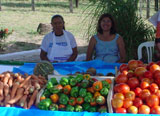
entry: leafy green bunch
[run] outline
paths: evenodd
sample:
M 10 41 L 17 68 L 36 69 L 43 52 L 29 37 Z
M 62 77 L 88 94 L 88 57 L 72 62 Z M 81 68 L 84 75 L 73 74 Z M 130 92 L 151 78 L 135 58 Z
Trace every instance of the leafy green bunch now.
M 90 25 L 88 29 L 89 36 L 96 32 L 95 25 L 98 21 L 98 18 L 104 13 L 110 13 L 114 18 L 116 22 L 117 31 L 123 38 L 125 43 L 126 53 L 126 61 L 128 61 L 132 59 L 137 59 L 137 49 L 139 45 L 140 44 L 146 41 L 152 41 L 154 38 L 154 30 L 153 26 L 149 25 L 145 20 L 139 17 L 138 16 L 137 12 L 138 10 L 138 6 L 139 0 L 90 0 L 90 4 L 88 8 L 92 13 L 90 13 L 91 20 L 90 21 Z

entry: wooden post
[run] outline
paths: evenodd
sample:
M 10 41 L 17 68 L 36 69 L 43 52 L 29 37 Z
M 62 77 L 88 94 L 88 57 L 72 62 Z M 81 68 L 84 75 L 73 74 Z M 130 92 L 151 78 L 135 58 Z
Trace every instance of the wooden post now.
M 0 1 L 0 12 L 2 9 L 1 4 L 1 0 Z
M 147 14 L 146 18 L 149 18 L 150 16 L 150 0 L 147 0 Z
M 140 13 L 140 17 L 142 17 L 142 0 L 140 0 L 140 8 L 139 9 Z
M 69 0 L 69 2 L 70 12 L 73 13 L 73 4 L 72 0 Z
M 34 0 L 32 0 L 32 11 L 35 11 L 35 4 Z
M 155 11 L 158 11 L 158 0 L 155 0 Z

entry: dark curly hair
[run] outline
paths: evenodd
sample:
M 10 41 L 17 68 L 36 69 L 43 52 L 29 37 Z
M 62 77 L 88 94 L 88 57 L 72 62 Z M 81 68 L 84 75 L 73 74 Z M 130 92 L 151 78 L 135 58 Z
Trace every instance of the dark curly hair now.
M 61 15 L 53 15 L 51 19 L 51 24 L 52 22 L 55 18 L 61 18 L 63 22 L 63 24 L 64 22 L 65 24 L 64 19 Z M 65 26 L 63 26 L 64 31 L 65 30 Z
M 108 17 L 111 21 L 112 22 L 112 26 L 110 30 L 110 34 L 115 34 L 117 32 L 115 26 L 115 22 L 112 16 L 113 15 L 111 15 L 107 13 L 103 14 L 102 14 L 99 19 L 98 21 L 97 28 L 97 32 L 100 32 L 98 33 L 103 34 L 103 31 L 101 27 L 101 22 L 103 19 L 104 18 Z

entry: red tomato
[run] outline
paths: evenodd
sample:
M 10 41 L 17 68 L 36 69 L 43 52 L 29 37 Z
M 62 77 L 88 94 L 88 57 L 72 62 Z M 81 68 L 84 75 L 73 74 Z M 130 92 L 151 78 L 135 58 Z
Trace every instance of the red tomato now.
M 160 84 L 160 76 L 156 76 L 155 81 L 159 86 Z
M 124 74 L 126 77 L 128 73 L 129 72 L 125 70 L 121 72 L 123 73 L 121 74 Z
M 139 114 L 150 114 L 150 107 L 146 105 L 141 105 L 138 110 L 139 112 Z
M 127 82 L 127 83 L 131 89 L 133 89 L 137 87 L 138 85 L 139 87 L 139 80 L 137 78 L 133 77 L 131 78 L 129 78 Z
M 156 63 L 153 62 L 150 62 L 147 66 L 147 70 L 149 70 L 152 65 Z
M 138 112 L 138 108 L 135 106 L 131 106 L 127 109 L 128 113 L 137 114 Z
M 150 92 L 148 89 L 144 89 L 140 92 L 139 96 L 142 100 L 146 100 L 145 99 L 152 94 Z
M 127 92 L 126 92 L 124 96 L 125 96 L 125 99 L 134 100 L 135 98 L 135 93 L 133 91 L 129 91 Z
M 119 83 L 121 84 L 116 84 L 114 87 L 114 91 L 117 93 L 123 93 L 123 94 L 131 90 L 130 89 L 130 88 L 127 84 L 123 83 Z
M 160 100 L 160 90 L 159 90 L 154 94 L 157 95 Z
M 127 77 L 130 78 L 134 77 L 135 75 L 133 71 L 128 72 L 130 71 L 128 71 Z
M 155 80 L 158 76 L 160 76 L 160 71 L 158 70 L 156 70 L 153 74 Z
M 150 68 L 149 70 L 153 73 L 157 70 L 160 70 L 160 66 L 156 64 L 153 64 Z
M 128 66 L 129 70 L 135 70 L 138 66 L 138 61 L 136 60 L 131 60 L 128 62 Z
M 117 84 L 118 82 L 118 84 L 121 83 L 126 83 L 128 79 L 127 76 L 122 73 L 118 75 L 115 80 Z
M 125 108 L 116 108 L 116 111 L 114 112 L 119 113 L 126 113 L 127 112 Z
M 148 98 L 147 96 L 146 103 L 149 107 L 158 106 L 159 104 L 159 100 L 158 96 L 157 96 L 153 94 L 154 95 L 150 95 Z
M 133 105 L 137 107 L 141 107 L 139 106 L 143 105 L 143 103 L 142 99 L 141 99 L 138 97 L 136 97 L 133 102 Z
M 138 67 L 140 67 L 144 66 L 143 62 L 139 60 L 137 60 L 138 63 Z
M 128 65 L 126 64 L 121 64 L 119 68 L 120 72 L 123 72 L 124 70 L 128 71 Z
M 134 91 L 136 96 L 139 96 L 142 90 L 141 88 L 137 87 Z
M 152 83 L 150 78 L 142 78 L 141 81 L 142 83 L 144 81 L 149 83 L 150 85 Z
M 113 97 L 114 98 L 118 98 L 124 100 L 125 97 L 124 96 L 122 93 L 115 93 Z
M 136 76 L 139 76 L 137 77 L 142 76 L 144 75 L 144 73 L 148 70 L 144 67 L 137 67 L 134 72 Z
M 121 108 L 123 105 L 123 100 L 118 98 L 113 98 L 111 102 L 112 103 L 112 107 L 115 108 Z
M 156 93 L 159 89 L 158 85 L 156 83 L 152 83 L 149 87 L 150 92 L 152 93 Z
M 145 81 L 142 81 L 140 85 L 141 88 L 143 89 L 147 89 L 149 87 L 149 83 Z
M 124 108 L 128 108 L 133 105 L 133 101 L 128 99 L 125 99 L 123 102 L 123 106 Z
M 160 114 L 160 106 L 155 106 L 151 108 L 151 114 Z
M 150 71 L 146 71 L 144 74 L 144 77 L 147 78 L 152 78 L 153 76 L 153 75 Z

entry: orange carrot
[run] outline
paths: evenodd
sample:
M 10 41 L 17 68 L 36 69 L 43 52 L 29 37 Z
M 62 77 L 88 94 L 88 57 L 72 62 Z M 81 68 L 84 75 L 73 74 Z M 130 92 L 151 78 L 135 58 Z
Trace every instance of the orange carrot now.
M 19 103 L 20 106 L 23 107 L 24 107 L 25 103 L 27 99 L 27 95 L 23 95 L 20 100 Z
M 8 96 L 9 92 L 10 88 L 9 90 L 9 85 L 8 84 L 4 84 L 4 93 L 5 97 Z
M 0 100 L 1 102 L 4 98 L 4 96 L 0 96 Z
M 8 83 L 9 87 L 12 87 L 13 85 L 13 77 L 10 77 Z
M 26 109 L 27 109 L 27 101 L 25 101 L 23 108 Z
M 14 98 L 14 97 L 19 86 L 19 82 L 15 82 L 13 85 L 11 92 L 11 99 Z
M 30 80 L 31 76 L 28 76 L 28 77 L 24 79 L 24 81 L 19 85 L 20 89 L 22 87 Z
M 8 102 L 9 104 L 13 104 L 17 102 L 23 95 L 24 89 L 23 88 L 19 88 L 18 87 L 17 92 L 15 97 L 10 99 Z
M 6 76 L 5 76 L 3 80 L 3 83 L 6 84 L 7 84 L 10 77 Z
M 4 86 L 3 82 L 0 81 L 0 96 L 3 96 L 3 90 Z
M 7 105 L 9 100 L 10 100 L 10 95 L 9 95 L 5 97 L 4 102 L 5 107 Z
M 28 109 L 30 109 L 30 108 L 33 104 L 35 100 L 38 93 L 38 91 L 39 90 L 35 89 L 31 97 L 30 98 L 29 102 L 28 103 Z

